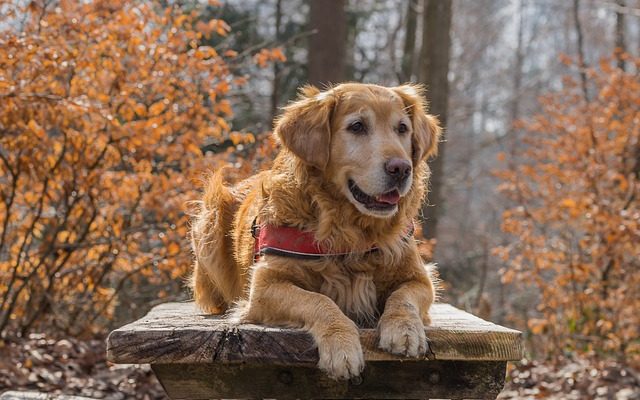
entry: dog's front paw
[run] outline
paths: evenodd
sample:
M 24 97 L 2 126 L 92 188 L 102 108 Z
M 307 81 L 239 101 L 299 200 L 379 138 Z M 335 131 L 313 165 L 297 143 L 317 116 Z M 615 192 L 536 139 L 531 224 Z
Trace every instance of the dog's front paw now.
M 319 361 L 318 367 L 325 372 L 333 379 L 348 379 L 360 375 L 365 366 L 364 357 L 357 329 L 353 328 L 348 331 L 328 332 L 318 340 Z
M 379 348 L 391 353 L 417 358 L 425 355 L 428 346 L 423 323 L 418 317 L 406 316 L 387 316 L 383 315 L 379 324 Z

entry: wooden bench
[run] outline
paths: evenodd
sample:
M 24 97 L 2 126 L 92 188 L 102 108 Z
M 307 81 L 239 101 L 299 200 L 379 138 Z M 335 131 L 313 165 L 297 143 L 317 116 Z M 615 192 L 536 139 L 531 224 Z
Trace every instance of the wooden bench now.
M 136 364 L 149 363 L 171 399 L 254 398 L 302 399 L 369 398 L 391 399 L 400 398 L 495 398 L 503 388 L 507 361 L 522 359 L 523 346 L 520 332 L 490 323 L 446 304 L 434 304 L 431 313 L 433 323 L 425 329 L 431 347 L 428 356 L 419 360 L 402 358 L 379 350 L 376 344 L 376 330 L 361 329 L 361 339 L 367 365 L 361 377 L 347 381 L 333 381 L 317 368 L 318 355 L 311 336 L 302 331 L 246 324 L 234 325 L 219 316 L 204 315 L 191 303 L 167 303 L 153 308 L 144 318 L 113 331 L 107 339 L 107 359 L 114 363 Z

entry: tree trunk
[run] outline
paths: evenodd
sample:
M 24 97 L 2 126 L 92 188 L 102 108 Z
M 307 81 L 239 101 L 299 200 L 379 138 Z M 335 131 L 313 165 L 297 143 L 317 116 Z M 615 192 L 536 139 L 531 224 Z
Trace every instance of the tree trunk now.
M 276 62 L 273 65 L 273 83 L 271 99 L 271 121 L 277 116 L 278 112 L 278 108 L 280 96 L 280 77 L 281 73 L 280 68 L 280 63 Z M 280 44 L 282 39 L 281 34 L 282 6 L 282 0 L 277 0 L 275 6 L 275 37 L 276 43 Z
M 515 56 L 513 71 L 513 96 L 511 102 L 510 119 L 511 119 L 509 132 L 507 140 L 510 157 L 513 159 L 516 155 L 517 146 L 521 141 L 516 137 L 517 131 L 513 128 L 520 115 L 520 101 L 522 93 L 523 65 L 524 63 L 525 53 L 523 40 L 524 36 L 524 7 L 523 0 L 520 0 L 518 5 L 519 15 L 519 19 L 517 37 L 517 46 Z
M 308 82 L 313 85 L 324 86 L 333 83 L 339 83 L 345 79 L 345 62 L 347 35 L 346 0 L 311 0 L 310 5 L 310 30 L 314 32 L 309 39 L 308 72 Z
M 615 45 L 616 49 L 617 58 L 618 60 L 617 65 L 622 71 L 626 71 L 625 59 L 621 55 L 627 51 L 625 40 L 625 15 L 621 8 L 616 13 Z M 625 7 L 625 0 L 618 0 L 617 5 L 621 7 Z
M 584 36 L 580 18 L 580 0 L 573 0 L 573 7 L 574 27 L 576 32 L 577 42 L 578 64 L 580 72 L 581 85 L 585 102 L 588 103 L 590 99 L 588 90 L 586 69 L 588 68 L 586 61 L 584 47 Z
M 402 60 L 400 82 L 406 82 L 411 81 L 414 73 L 414 64 L 415 54 L 414 56 L 415 48 L 417 21 L 417 14 L 418 0 L 409 0 L 407 3 L 407 8 L 405 22 L 406 26 L 405 31 L 405 35 L 403 49 L 403 58 Z
M 420 80 L 427 85 L 427 95 L 430 105 L 430 113 L 438 117 L 443 128 L 447 127 L 448 95 L 449 90 L 448 77 L 451 39 L 450 34 L 452 15 L 452 0 L 425 0 L 423 19 L 423 36 L 421 54 Z M 429 162 L 432 173 L 430 186 L 431 190 L 428 196 L 429 200 L 423 206 L 423 218 L 422 227 L 424 237 L 428 239 L 436 237 L 439 218 L 443 213 L 444 203 L 441 198 L 441 194 L 443 183 L 443 162 L 445 155 L 445 142 L 441 142 L 439 148 L 439 156 Z

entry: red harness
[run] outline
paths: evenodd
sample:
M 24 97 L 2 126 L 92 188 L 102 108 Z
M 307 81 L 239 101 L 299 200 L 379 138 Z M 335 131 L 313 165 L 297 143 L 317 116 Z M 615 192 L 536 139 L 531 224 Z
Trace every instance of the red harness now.
M 252 234 L 255 239 L 254 244 L 254 262 L 259 260 L 260 256 L 266 254 L 305 259 L 318 259 L 328 256 L 344 256 L 354 252 L 352 251 L 331 251 L 316 241 L 313 233 L 288 226 L 259 225 L 254 222 L 252 229 Z M 414 234 L 414 226 L 412 221 L 402 240 L 407 240 Z M 361 251 L 365 253 L 375 252 L 379 249 L 374 244 L 371 248 Z

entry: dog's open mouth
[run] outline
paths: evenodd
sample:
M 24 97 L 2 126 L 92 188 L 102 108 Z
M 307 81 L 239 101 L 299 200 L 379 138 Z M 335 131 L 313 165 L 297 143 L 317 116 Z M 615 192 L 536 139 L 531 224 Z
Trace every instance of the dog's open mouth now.
M 397 205 L 400 199 L 400 195 L 399 190 L 395 189 L 377 196 L 371 196 L 362 191 L 355 183 L 353 180 L 349 180 L 348 185 L 349 189 L 355 200 L 364 205 L 367 209 L 383 211 L 389 211 L 394 209 Z

